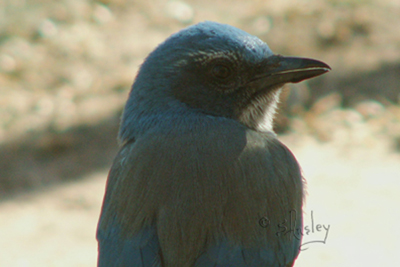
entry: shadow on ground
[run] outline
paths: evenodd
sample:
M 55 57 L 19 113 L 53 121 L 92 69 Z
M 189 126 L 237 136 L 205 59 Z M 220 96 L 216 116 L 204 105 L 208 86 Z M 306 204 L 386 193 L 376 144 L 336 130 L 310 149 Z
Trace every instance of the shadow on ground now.
M 369 99 L 376 100 L 387 105 L 389 100 L 393 104 L 398 104 L 400 100 L 400 63 L 395 64 L 384 64 L 377 70 L 366 72 L 350 73 L 341 77 L 330 76 L 328 75 L 324 76 L 319 79 L 310 80 L 309 85 L 313 88 L 309 105 L 313 104 L 317 99 L 335 91 L 341 94 L 343 98 L 343 106 L 349 107 L 361 101 Z
M 5 198 L 22 191 L 27 191 L 56 183 L 62 181 L 76 179 L 92 172 L 96 170 L 110 166 L 115 155 L 118 147 L 116 138 L 118 129 L 119 120 L 119 116 L 113 116 L 102 121 L 95 125 L 89 126 L 78 126 L 62 133 L 54 133 L 50 131 L 31 134 L 27 136 L 22 140 L 4 145 L 0 147 L 0 191 L 0 197 Z

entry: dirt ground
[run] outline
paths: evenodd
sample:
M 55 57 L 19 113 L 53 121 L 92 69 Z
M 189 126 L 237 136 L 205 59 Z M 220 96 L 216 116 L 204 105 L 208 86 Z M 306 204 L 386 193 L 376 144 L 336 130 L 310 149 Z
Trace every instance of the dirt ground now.
M 317 58 L 329 64 L 334 71 L 315 80 L 286 88 L 286 93 L 276 127 L 282 140 L 294 153 L 302 166 L 308 190 L 304 219 L 311 232 L 304 232 L 304 243 L 310 242 L 301 253 L 295 266 L 400 266 L 398 255 L 399 246 L 400 157 L 400 4 L 397 0 L 369 1 L 341 0 L 227 1 L 107 0 L 93 1 L 7 0 L 0 2 L 0 266 L 95 266 L 97 251 L 95 232 L 107 173 L 117 149 L 116 137 L 119 116 L 138 67 L 149 52 L 172 33 L 190 24 L 206 20 L 212 20 L 237 26 L 264 39 L 275 53 Z

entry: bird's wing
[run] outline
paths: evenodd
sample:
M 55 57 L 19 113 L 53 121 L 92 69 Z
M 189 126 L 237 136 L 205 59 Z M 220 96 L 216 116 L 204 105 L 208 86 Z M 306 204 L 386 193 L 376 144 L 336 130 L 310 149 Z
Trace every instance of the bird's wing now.
M 209 249 L 197 259 L 194 267 L 266 267 L 264 266 L 273 267 L 291 267 L 294 263 L 296 256 L 293 254 L 292 249 L 288 250 L 275 251 L 271 248 L 247 248 L 236 245 L 231 245 L 227 242 L 221 242 L 220 244 Z
M 160 256 L 159 252 L 160 248 L 157 235 L 154 228 L 147 228 L 140 231 L 135 235 L 131 237 L 124 236 L 119 230 L 119 226 L 115 225 L 113 228 L 103 232 L 101 229 L 98 233 L 99 249 L 98 267 L 103 267 L 132 266 L 139 267 L 157 267 L 161 266 Z
M 98 267 L 134 266 L 139 267 L 157 267 L 161 266 L 160 255 L 160 246 L 156 232 L 154 227 L 149 226 L 141 229 L 133 235 L 128 235 L 122 226 L 125 219 L 124 214 L 120 214 L 120 210 L 114 208 L 113 203 L 113 199 L 117 198 L 122 200 L 127 196 L 121 195 L 117 195 L 115 191 L 123 185 L 125 179 L 129 178 L 130 168 L 131 164 L 126 164 L 131 161 L 134 154 L 131 152 L 135 142 L 130 142 L 121 149 L 114 161 L 108 177 L 105 195 L 97 233 L 98 245 Z

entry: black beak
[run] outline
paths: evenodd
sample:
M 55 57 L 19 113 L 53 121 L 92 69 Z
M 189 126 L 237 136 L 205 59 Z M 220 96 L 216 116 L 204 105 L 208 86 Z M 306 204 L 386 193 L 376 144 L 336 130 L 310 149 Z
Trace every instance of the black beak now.
M 251 83 L 255 83 L 264 88 L 269 87 L 273 87 L 287 83 L 295 83 L 321 75 L 332 69 L 328 65 L 320 61 L 312 59 L 295 57 L 285 57 L 278 55 L 272 55 L 265 60 L 259 67 L 256 75 L 254 79 Z

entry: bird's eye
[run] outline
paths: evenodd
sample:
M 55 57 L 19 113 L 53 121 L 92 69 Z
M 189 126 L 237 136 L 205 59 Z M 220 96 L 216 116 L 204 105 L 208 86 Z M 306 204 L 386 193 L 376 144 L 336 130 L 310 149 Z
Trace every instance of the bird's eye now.
M 220 79 L 224 79 L 228 78 L 231 74 L 231 69 L 228 67 L 224 65 L 214 65 L 212 69 L 212 75 L 217 78 Z

